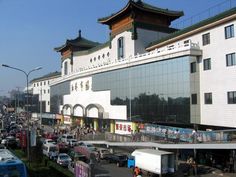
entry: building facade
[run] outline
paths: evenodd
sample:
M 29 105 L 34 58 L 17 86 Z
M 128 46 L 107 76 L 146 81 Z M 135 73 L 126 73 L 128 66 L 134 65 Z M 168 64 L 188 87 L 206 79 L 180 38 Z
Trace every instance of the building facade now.
M 37 109 L 33 112 L 38 112 L 42 111 L 44 113 L 50 113 L 50 83 L 57 78 L 61 76 L 61 73 L 59 72 L 54 72 L 38 78 L 36 78 L 30 81 L 30 89 L 29 87 L 30 93 L 31 93 L 35 96 L 37 96 L 38 100 Z
M 235 59 L 236 43 L 234 31 L 236 20 L 236 9 L 234 8 L 186 28 L 182 30 L 177 30 L 170 27 L 172 21 L 182 16 L 184 12 L 158 8 L 140 1 L 129 1 L 125 7 L 115 14 L 97 20 L 103 24 L 108 25 L 111 30 L 109 42 L 102 44 L 83 38 L 80 30 L 78 38 L 71 40 L 67 40 L 65 44 L 54 49 L 61 54 L 61 76 L 51 82 L 50 86 L 51 112 L 60 113 L 64 116 L 64 124 L 71 124 L 74 118 L 79 120 L 80 124 L 91 124 L 96 129 L 108 126 L 111 130 L 115 129 L 114 121 L 147 122 L 168 124 L 193 125 L 191 124 L 230 127 L 236 127 L 236 120 L 234 116 L 236 112 L 236 86 L 232 83 L 236 81 Z

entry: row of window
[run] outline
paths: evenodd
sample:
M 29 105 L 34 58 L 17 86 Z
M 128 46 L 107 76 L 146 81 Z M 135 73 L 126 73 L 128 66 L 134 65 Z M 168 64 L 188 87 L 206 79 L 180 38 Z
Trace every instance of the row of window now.
M 98 57 L 90 58 L 90 62 L 93 63 L 91 62 L 96 62 L 97 58 L 99 61 L 102 57 L 104 59 L 105 58 L 105 54 L 102 54 L 102 56 L 98 55 Z M 110 53 L 108 51 L 106 55 L 108 58 L 110 55 Z
M 225 29 L 225 39 L 233 38 L 234 36 L 234 25 L 232 24 L 233 25 L 226 26 Z M 203 34 L 202 37 L 202 45 L 204 46 L 210 44 L 210 33 L 205 33 L 207 34 Z
M 232 66 L 236 65 L 236 60 L 235 53 L 229 53 L 231 54 L 226 54 L 226 66 Z M 211 70 L 211 58 L 206 58 L 208 59 L 204 59 L 203 62 L 203 70 Z M 195 73 L 196 71 L 196 62 L 192 62 L 190 65 L 190 69 L 191 73 Z
M 229 91 L 231 92 L 227 92 L 227 100 L 228 104 L 236 104 L 236 91 Z M 211 104 L 213 103 L 212 98 L 212 93 L 204 93 L 204 103 L 207 104 Z M 193 105 L 198 103 L 197 98 L 197 94 L 191 94 L 191 102 Z
M 34 83 L 34 87 L 38 86 L 37 87 L 40 85 L 40 86 L 48 84 L 48 86 L 50 82 L 48 80 L 47 82 L 46 81 L 42 82 Z

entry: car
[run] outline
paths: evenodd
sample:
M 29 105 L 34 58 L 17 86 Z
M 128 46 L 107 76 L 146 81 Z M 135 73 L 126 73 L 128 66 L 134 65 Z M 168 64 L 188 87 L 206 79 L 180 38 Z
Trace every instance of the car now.
M 127 155 L 123 154 L 110 154 L 107 158 L 108 162 L 110 163 L 114 163 L 119 167 L 128 165 L 127 164 Z
M 64 153 L 59 153 L 57 159 L 57 161 L 56 162 L 60 165 L 64 167 L 68 167 L 69 164 L 72 160 L 68 154 Z
M 43 150 L 43 154 L 47 156 L 48 158 L 52 160 L 56 160 L 57 156 L 59 151 L 57 146 L 53 144 L 49 143 L 47 144 L 43 144 L 43 148 L 42 146 Z
M 79 142 L 75 139 L 69 139 L 66 143 L 71 147 L 73 147 L 77 145 L 78 143 Z
M 111 153 L 108 149 L 104 148 L 99 148 L 96 150 L 100 156 L 100 159 L 104 159 L 108 158 L 108 157 Z
M 79 161 L 77 160 L 82 161 L 84 161 L 82 162 L 88 163 L 89 160 L 88 160 L 86 156 L 78 152 L 73 151 L 75 150 L 70 150 L 68 153 L 69 156 L 71 157 L 72 161 Z
M 48 143 L 52 144 L 56 144 L 56 142 L 51 139 L 45 139 L 43 143 L 44 144 L 50 144 Z
M 73 136 L 69 134 L 63 134 L 61 137 L 61 142 L 67 143 L 70 139 L 73 139 Z
M 90 151 L 94 151 L 95 153 L 96 149 L 93 145 L 93 144 L 88 143 L 84 142 L 80 142 L 79 141 L 78 146 L 84 147 Z

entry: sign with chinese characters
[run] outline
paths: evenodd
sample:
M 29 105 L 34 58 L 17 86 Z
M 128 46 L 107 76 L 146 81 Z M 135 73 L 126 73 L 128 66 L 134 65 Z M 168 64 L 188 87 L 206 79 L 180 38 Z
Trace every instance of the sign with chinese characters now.
M 89 177 L 89 165 L 81 161 L 77 161 L 76 163 L 75 170 L 75 176 L 78 177 Z
M 132 128 L 132 122 L 117 121 L 116 120 L 115 127 L 115 133 L 120 134 L 131 134 Z

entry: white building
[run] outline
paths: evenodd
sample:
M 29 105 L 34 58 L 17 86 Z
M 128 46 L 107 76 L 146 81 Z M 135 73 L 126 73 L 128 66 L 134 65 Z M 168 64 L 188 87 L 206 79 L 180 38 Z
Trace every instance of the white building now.
M 50 83 L 61 76 L 61 73 L 59 72 L 54 72 L 38 78 L 36 78 L 30 81 L 30 89 L 33 95 L 38 95 L 39 97 L 39 102 L 41 102 L 42 106 L 42 112 L 46 113 L 44 112 L 50 113 Z
M 55 113 L 62 113 L 67 119 L 67 123 L 71 123 L 70 118 L 75 117 L 80 120 L 80 124 L 93 122 L 94 127 L 110 126 L 111 131 L 115 129 L 114 120 L 154 122 L 190 125 L 190 124 L 229 127 L 236 127 L 236 85 L 232 83 L 236 82 L 236 63 L 235 59 L 236 43 L 234 31 L 236 23 L 236 9 L 234 8 L 179 31 L 170 27 L 172 21 L 182 16 L 184 12 L 157 8 L 140 1 L 129 1 L 125 7 L 111 16 L 99 19 L 100 23 L 108 25 L 111 30 L 110 39 L 106 44 L 100 44 L 83 38 L 80 31 L 76 39 L 66 41 L 64 45 L 54 49 L 62 55 L 61 62 L 62 76 L 51 82 L 51 111 Z

